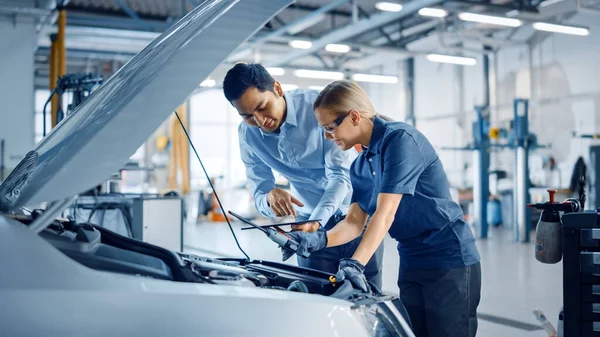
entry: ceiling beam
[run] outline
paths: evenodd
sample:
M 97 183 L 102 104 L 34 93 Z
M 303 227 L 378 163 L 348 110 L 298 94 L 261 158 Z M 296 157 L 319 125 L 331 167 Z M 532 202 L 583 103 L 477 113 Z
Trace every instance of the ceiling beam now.
M 302 27 L 306 29 L 305 25 L 313 23 L 326 13 L 331 11 L 335 8 L 349 1 L 350 0 L 337 0 L 317 9 L 309 14 L 302 17 L 280 28 L 244 45 L 237 48 L 229 59 L 234 60 L 242 58 L 251 50 L 275 38 L 285 35 Z
M 434 29 L 439 25 L 439 21 L 435 20 L 430 20 L 408 27 L 404 28 L 395 32 L 389 34 L 392 41 L 392 43 L 402 39 L 407 38 L 413 35 L 418 34 L 424 31 L 427 31 L 433 28 Z M 377 46 L 389 45 L 390 43 L 387 38 L 382 37 L 372 41 L 370 45 Z
M 473 5 L 483 6 L 490 9 L 515 9 L 521 11 L 529 12 L 533 13 L 537 13 L 538 11 L 537 7 L 531 4 L 528 4 L 523 1 L 511 1 L 504 3 L 498 3 L 490 1 L 472 0 L 451 0 L 454 2 L 459 3 L 463 3 Z
M 293 4 L 288 7 L 288 9 L 294 9 L 308 12 L 312 12 L 320 8 L 315 6 L 297 4 Z M 350 18 L 352 15 L 351 11 L 335 10 L 333 10 L 328 12 L 328 14 L 333 15 L 346 17 Z
M 140 20 L 140 18 L 135 11 L 130 8 L 124 1 L 125 0 L 114 0 L 115 3 L 129 16 L 133 19 L 136 20 Z
M 375 14 L 368 19 L 364 19 L 331 32 L 314 41 L 310 49 L 304 49 L 291 52 L 283 56 L 276 61 L 272 61 L 266 65 L 270 66 L 280 66 L 302 57 L 310 55 L 323 48 L 330 43 L 334 43 L 348 39 L 364 32 L 403 18 L 413 14 L 423 7 L 432 6 L 438 4 L 441 0 L 413 0 L 407 4 L 401 12 L 388 12 Z
M 133 19 L 129 17 L 123 17 L 123 18 L 111 16 L 90 14 L 79 12 L 67 11 L 67 21 L 69 25 L 80 26 L 103 27 L 118 29 L 126 29 L 146 31 L 153 31 L 162 32 L 169 28 L 172 24 L 172 23 L 157 20 L 139 19 Z
M 392 44 L 395 46 L 401 48 L 406 48 L 408 44 L 410 44 L 416 41 L 426 37 L 437 30 L 435 27 L 434 27 L 427 29 L 418 33 L 402 38 L 394 43 Z
M 393 41 L 389 35 L 384 31 L 383 27 L 379 26 L 377 29 L 388 41 L 388 42 L 392 43 Z M 360 6 L 356 5 L 356 7 L 360 14 L 364 16 L 366 19 L 370 18 L 370 14 Z

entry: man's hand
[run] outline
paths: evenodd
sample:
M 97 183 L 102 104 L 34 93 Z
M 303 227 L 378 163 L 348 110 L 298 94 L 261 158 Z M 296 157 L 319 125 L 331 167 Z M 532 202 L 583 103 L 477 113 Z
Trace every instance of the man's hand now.
M 321 250 L 327 246 L 327 235 L 325 230 L 321 229 L 314 232 L 299 232 L 301 231 L 287 233 L 286 235 L 295 241 L 299 244 L 299 248 L 297 250 L 298 255 L 302 255 L 306 253 L 309 253 Z M 282 260 L 285 261 L 291 257 L 294 253 L 282 248 Z
M 303 208 L 304 204 L 294 197 L 291 194 L 280 188 L 273 188 L 267 195 L 267 201 L 270 207 L 277 216 L 286 216 L 291 215 L 295 217 L 296 216 L 296 212 L 292 204 L 294 204 Z
M 291 227 L 292 231 L 307 232 L 314 232 L 320 229 L 320 223 L 316 221 L 312 222 L 299 225 L 292 225 Z
M 365 267 L 361 263 L 354 259 L 350 258 L 344 258 L 340 260 L 339 269 L 336 275 L 337 282 L 348 280 L 352 285 L 356 289 L 358 289 L 366 293 L 371 293 L 370 287 L 364 274 Z

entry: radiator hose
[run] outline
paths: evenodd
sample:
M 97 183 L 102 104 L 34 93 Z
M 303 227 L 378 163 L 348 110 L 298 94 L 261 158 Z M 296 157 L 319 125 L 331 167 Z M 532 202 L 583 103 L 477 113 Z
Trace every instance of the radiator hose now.
M 294 291 L 298 292 L 307 293 L 309 292 L 307 286 L 302 282 L 298 280 L 295 281 L 294 281 L 288 286 L 287 290 L 290 291 Z

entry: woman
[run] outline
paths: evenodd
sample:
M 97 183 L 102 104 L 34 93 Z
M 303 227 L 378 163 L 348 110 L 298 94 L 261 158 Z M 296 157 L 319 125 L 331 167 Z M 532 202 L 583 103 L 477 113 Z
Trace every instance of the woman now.
M 481 283 L 480 259 L 472 232 L 464 220 L 461 208 L 451 200 L 447 178 L 441 162 L 432 146 L 423 134 L 408 124 L 383 120 L 378 116 L 365 92 L 354 81 L 335 81 L 323 89 L 313 105 L 316 116 L 327 137 L 345 151 L 360 143 L 363 150 L 351 166 L 350 173 L 353 190 L 352 201 L 346 219 L 328 231 L 321 229 L 315 232 L 292 232 L 291 236 L 300 242 L 300 249 L 310 252 L 343 244 L 362 234 L 368 216 L 370 220 L 361 242 L 352 258 L 341 260 L 337 277 L 350 281 L 355 288 L 369 292 L 369 286 L 363 274 L 365 263 L 369 260 L 388 232 L 397 241 L 400 264 L 398 283 L 401 298 L 409 313 L 415 335 L 419 337 L 426 336 L 474 336 L 477 328 L 476 310 L 479 303 Z

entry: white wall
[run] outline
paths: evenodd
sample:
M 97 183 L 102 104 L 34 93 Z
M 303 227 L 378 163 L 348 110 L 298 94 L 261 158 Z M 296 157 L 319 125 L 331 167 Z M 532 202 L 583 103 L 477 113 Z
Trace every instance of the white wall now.
M 219 180 L 220 188 L 230 188 L 245 182 L 245 170 L 240 157 L 237 128 L 241 120 L 234 108 L 226 100 L 221 89 L 212 89 L 190 96 L 190 135 L 208 173 L 212 177 L 223 175 L 224 180 Z M 191 160 L 190 175 L 193 186 L 201 186 L 206 184 L 206 178 L 199 163 L 190 149 Z
M 491 120 L 493 125 L 506 127 L 513 116 L 513 99 L 518 98 L 530 98 L 530 130 L 538 136 L 539 143 L 552 145 L 552 149 L 541 149 L 532 153 L 530 165 L 533 182 L 543 183 L 540 173 L 543 159 L 550 155 L 557 159 L 561 173 L 561 185 L 556 180 L 552 187 L 567 187 L 577 157 L 582 156 L 588 165 L 588 147 L 600 141 L 575 139 L 571 135 L 572 130 L 584 133 L 600 133 L 600 66 L 600 22 L 597 15 L 579 13 L 567 21 L 572 24 L 590 27 L 591 33 L 588 37 L 553 34 L 531 48 L 525 45 L 502 48 L 496 55 L 491 54 Z M 470 165 L 472 161 L 472 153 L 466 152 L 441 150 L 440 147 L 462 147 L 472 140 L 472 123 L 475 115 L 474 106 L 483 103 L 483 82 L 482 59 L 481 55 L 476 66 L 466 67 L 432 63 L 421 57 L 415 58 L 415 109 L 418 129 L 422 131 L 436 147 L 447 171 L 451 184 L 457 186 L 467 186 L 472 183 L 473 171 L 463 169 L 465 162 Z M 368 91 L 377 108 L 395 111 L 394 117 L 404 121 L 404 92 L 403 85 L 384 87 L 368 87 Z M 507 150 L 492 157 L 491 169 L 500 168 L 511 173 L 514 160 L 513 152 Z M 424 41 L 417 49 L 435 49 L 431 41 Z M 381 68 L 393 69 L 394 60 L 386 60 Z M 396 69 L 402 80 L 402 69 Z
M 396 76 L 399 78 L 398 83 L 392 84 L 368 83 L 358 83 L 368 94 L 377 112 L 397 120 L 404 121 L 406 117 L 406 103 L 405 78 L 406 70 L 405 61 L 400 61 L 394 58 L 388 58 L 383 64 L 372 69 L 367 73 Z
M 453 147 L 458 148 L 466 146 L 471 140 L 471 124 L 474 118 L 474 106 L 482 104 L 483 93 L 482 88 L 483 81 L 481 67 L 481 59 L 478 59 L 478 65 L 471 67 L 465 67 L 448 64 L 433 63 L 419 56 L 416 61 L 415 78 L 415 112 L 417 120 L 417 128 L 427 136 L 431 143 L 435 146 L 447 172 L 450 183 L 454 186 L 465 186 L 471 183 L 470 179 L 472 152 L 468 151 L 448 150 L 442 149 L 442 147 Z M 464 170 L 467 162 L 468 169 Z
M 469 172 L 464 170 L 464 162 L 471 162 L 471 152 L 443 150 L 440 147 L 464 147 L 471 138 L 471 125 L 474 113 L 473 105 L 481 103 L 483 93 L 481 85 L 482 77 L 481 66 L 469 67 L 461 67 L 447 64 L 431 63 L 421 56 L 415 58 L 414 91 L 415 114 L 417 119 L 417 128 L 426 135 L 432 144 L 438 149 L 438 153 L 444 165 L 452 185 L 457 186 L 463 186 L 470 183 Z M 389 58 L 379 67 L 371 69 L 376 73 L 391 75 L 397 75 L 400 79 L 399 84 L 372 84 L 362 85 L 370 96 L 377 111 L 401 121 L 406 120 L 405 61 Z
M 0 50 L 2 54 L 0 61 L 0 138 L 5 138 L 5 163 L 8 173 L 16 166 L 27 152 L 33 148 L 34 142 L 34 108 L 33 89 L 34 55 L 36 40 L 34 23 L 32 18 L 22 17 L 17 18 L 16 24 L 11 20 L 1 17 L 0 22 Z
M 589 166 L 589 145 L 599 141 L 575 139 L 570 135 L 573 130 L 583 133 L 600 133 L 600 68 L 597 63 L 600 58 L 600 22 L 597 15 L 583 13 L 579 13 L 567 21 L 572 24 L 590 27 L 591 34 L 587 38 L 560 34 L 552 34 L 546 39 L 530 48 L 526 46 L 504 49 L 499 53 L 498 80 L 499 102 L 501 106 L 512 104 L 513 97 L 531 98 L 530 119 L 530 130 L 536 134 L 540 143 L 552 145 L 552 149 L 538 151 L 532 158 L 533 164 L 540 162 L 542 157 L 552 155 L 557 159 L 561 173 L 561 187 L 568 187 L 574 163 L 581 155 Z M 497 110 L 501 118 L 512 118 L 512 106 Z

